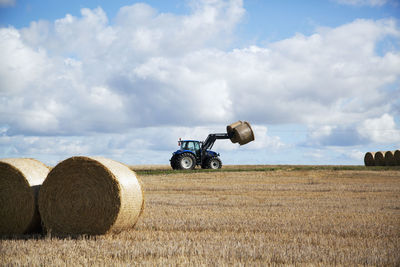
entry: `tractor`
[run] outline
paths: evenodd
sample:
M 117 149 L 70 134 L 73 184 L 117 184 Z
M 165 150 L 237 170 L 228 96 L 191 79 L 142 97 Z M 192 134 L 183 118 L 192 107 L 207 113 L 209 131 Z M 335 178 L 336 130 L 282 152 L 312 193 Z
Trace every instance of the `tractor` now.
M 178 144 L 181 148 L 173 153 L 170 162 L 171 167 L 175 170 L 181 169 L 186 170 L 194 169 L 198 165 L 205 169 L 218 169 L 222 167 L 222 163 L 219 157 L 219 153 L 210 150 L 217 139 L 230 139 L 234 143 L 238 143 L 243 145 L 254 140 L 254 134 L 249 123 L 245 121 L 239 121 L 227 126 L 227 133 L 217 133 L 209 134 L 205 141 L 189 140 L 179 140 Z

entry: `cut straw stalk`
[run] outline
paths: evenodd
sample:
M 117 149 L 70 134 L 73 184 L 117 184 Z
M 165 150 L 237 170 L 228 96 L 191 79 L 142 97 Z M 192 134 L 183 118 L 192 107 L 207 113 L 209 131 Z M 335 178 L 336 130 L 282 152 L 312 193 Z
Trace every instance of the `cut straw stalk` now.
M 73 157 L 63 161 L 54 167 L 43 184 L 39 196 L 39 209 L 45 228 L 52 233 L 61 234 L 104 234 L 111 231 L 118 231 L 135 225 L 142 211 L 144 204 L 144 196 L 139 182 L 134 172 L 121 163 L 106 158 L 90 157 Z
M 23 234 L 37 232 L 41 230 L 41 224 L 37 206 L 37 198 L 40 186 L 43 182 L 50 170 L 42 163 L 34 159 L 14 158 L 9 159 L 0 159 L 0 235 L 15 234 Z

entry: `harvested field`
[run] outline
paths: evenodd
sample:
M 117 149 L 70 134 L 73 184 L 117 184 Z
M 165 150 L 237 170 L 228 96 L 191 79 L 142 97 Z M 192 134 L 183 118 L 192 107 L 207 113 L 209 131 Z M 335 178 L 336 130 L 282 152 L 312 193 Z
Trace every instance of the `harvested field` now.
M 400 262 L 400 171 L 399 167 L 372 167 L 264 166 L 228 166 L 220 171 L 194 172 L 173 172 L 144 168 L 137 171 L 143 183 L 146 200 L 146 208 L 134 229 L 102 236 L 63 238 L 48 236 L 25 236 L 1 239 L 0 247 L 0 265 L 129 265 L 245 265 L 285 264 L 290 265 L 343 265 L 398 266 Z

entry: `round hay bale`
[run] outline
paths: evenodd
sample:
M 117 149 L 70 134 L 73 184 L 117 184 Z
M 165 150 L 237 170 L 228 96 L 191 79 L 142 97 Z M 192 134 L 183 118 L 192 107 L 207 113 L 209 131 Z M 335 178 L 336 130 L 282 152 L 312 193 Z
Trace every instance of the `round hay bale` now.
M 41 224 L 37 206 L 37 199 L 40 185 L 42 184 L 50 170 L 42 163 L 34 159 L 20 158 L 12 158 L 8 159 L 0 159 L 0 235 L 24 234 L 41 231 Z
M 118 162 L 109 159 L 97 157 L 72 157 L 61 162 L 52 169 L 43 184 L 39 196 L 39 209 L 44 226 L 49 232 L 59 234 L 87 234 L 91 235 L 102 234 L 112 231 L 117 231 L 128 228 L 133 227 L 136 223 L 144 205 L 144 196 L 139 182 L 134 172 L 126 166 Z
M 251 127 L 249 123 L 245 121 L 240 125 L 236 127 L 233 129 L 235 138 L 237 138 L 240 145 L 243 145 L 248 143 L 254 140 L 254 134 Z
M 394 153 L 394 157 L 396 165 L 396 166 L 400 166 L 400 150 L 396 150 Z
M 385 152 L 379 151 L 377 152 L 376 152 L 374 156 L 375 166 L 385 166 L 385 160 L 384 156 Z
M 388 166 L 395 166 L 396 164 L 394 156 L 394 151 L 387 151 L 384 156 L 385 160 L 385 165 Z
M 376 153 L 372 152 L 367 152 L 364 157 L 364 160 L 365 166 L 375 166 L 374 155 Z
M 235 128 L 242 124 L 243 122 L 239 120 L 240 121 L 238 121 L 227 126 L 227 132 L 229 136 L 233 136 L 230 139 L 232 143 L 236 143 L 239 142 L 239 137 L 234 134 L 234 128 Z

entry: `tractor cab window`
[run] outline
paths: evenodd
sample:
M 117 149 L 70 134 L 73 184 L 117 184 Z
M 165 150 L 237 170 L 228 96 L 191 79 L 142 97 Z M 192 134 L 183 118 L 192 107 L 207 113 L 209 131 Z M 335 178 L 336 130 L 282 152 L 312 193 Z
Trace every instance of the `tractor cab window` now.
M 194 143 L 189 141 L 185 141 L 187 142 L 181 142 L 181 149 L 183 150 L 187 150 L 194 151 Z
M 189 150 L 195 152 L 196 154 L 200 152 L 201 148 L 200 147 L 200 143 L 195 141 L 182 141 L 181 144 L 181 149 L 184 150 Z

